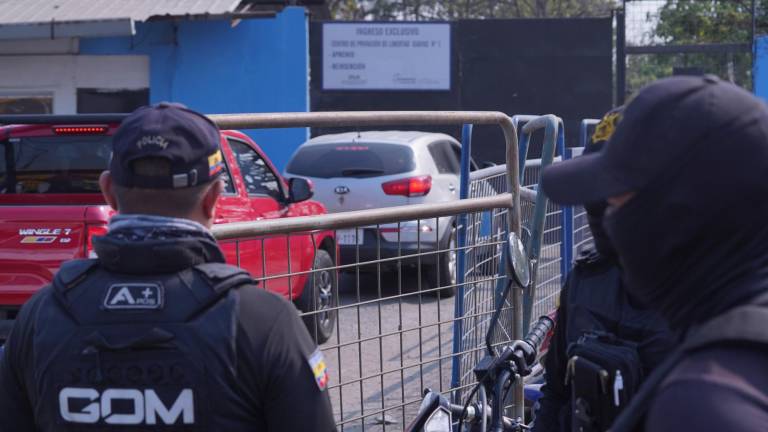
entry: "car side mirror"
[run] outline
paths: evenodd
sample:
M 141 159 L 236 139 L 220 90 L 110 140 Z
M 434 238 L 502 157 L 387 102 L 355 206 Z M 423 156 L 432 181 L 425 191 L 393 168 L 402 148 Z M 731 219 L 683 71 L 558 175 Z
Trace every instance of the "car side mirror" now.
M 314 189 L 312 183 L 306 179 L 298 177 L 289 178 L 289 202 L 296 203 L 310 199 L 314 194 Z

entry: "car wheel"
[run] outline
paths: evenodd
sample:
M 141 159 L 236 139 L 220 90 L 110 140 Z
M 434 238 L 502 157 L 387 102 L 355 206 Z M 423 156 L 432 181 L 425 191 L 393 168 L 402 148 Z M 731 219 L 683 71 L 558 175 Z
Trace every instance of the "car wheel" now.
M 296 304 L 302 312 L 307 313 L 302 319 L 310 334 L 318 345 L 325 342 L 332 336 L 337 316 L 337 310 L 333 309 L 337 304 L 337 295 L 338 291 L 337 276 L 333 261 L 327 251 L 317 250 L 313 267 L 314 272 L 310 274 L 303 291 Z
M 445 251 L 438 254 L 437 257 L 439 261 L 437 265 L 433 265 L 426 269 L 425 276 L 430 287 L 448 286 L 434 292 L 439 293 L 441 298 L 453 297 L 456 293 L 457 269 L 457 251 L 456 228 L 452 226 L 448 235 L 448 239 L 440 249 Z

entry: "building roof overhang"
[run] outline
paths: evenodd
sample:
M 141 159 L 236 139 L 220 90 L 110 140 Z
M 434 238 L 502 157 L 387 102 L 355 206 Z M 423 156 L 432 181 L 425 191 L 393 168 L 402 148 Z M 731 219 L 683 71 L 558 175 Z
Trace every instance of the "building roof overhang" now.
M 160 18 L 191 17 L 189 18 L 233 16 L 239 13 L 248 13 L 240 9 L 241 0 L 41 0 L 0 0 L 0 40 L 19 39 L 49 39 L 82 37 L 130 36 L 135 34 L 135 23 Z

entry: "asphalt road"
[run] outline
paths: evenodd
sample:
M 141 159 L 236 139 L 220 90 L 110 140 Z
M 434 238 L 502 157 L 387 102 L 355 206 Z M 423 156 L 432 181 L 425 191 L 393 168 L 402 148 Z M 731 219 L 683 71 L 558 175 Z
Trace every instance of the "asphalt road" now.
M 439 298 L 431 293 L 420 294 L 418 278 L 414 271 L 397 272 L 384 270 L 379 278 L 373 273 L 342 274 L 339 283 L 340 306 L 350 306 L 340 309 L 334 337 L 322 346 L 327 360 L 330 374 L 330 394 L 337 423 L 341 422 L 340 431 L 400 431 L 415 417 L 424 387 L 445 392 L 450 388 L 452 367 L 450 357 L 453 347 L 454 298 Z M 545 247 L 541 257 L 539 281 L 551 281 L 537 290 L 535 313 L 549 311 L 554 305 L 554 298 L 559 287 L 559 267 L 557 254 Z
M 418 279 L 414 272 L 404 272 L 400 278 L 396 272 L 384 272 L 380 280 L 373 274 L 360 274 L 359 282 L 355 274 L 343 274 L 340 280 L 340 305 L 363 304 L 339 310 L 337 330 L 331 340 L 322 347 L 328 362 L 331 384 L 330 393 L 337 421 L 346 421 L 342 426 L 345 431 L 380 430 L 399 431 L 415 416 L 423 387 L 446 390 L 450 387 L 452 340 L 454 305 L 453 298 L 438 300 L 434 294 L 419 294 Z M 385 411 L 385 416 L 378 412 L 390 407 L 399 407 Z M 360 417 L 375 414 L 365 418 Z

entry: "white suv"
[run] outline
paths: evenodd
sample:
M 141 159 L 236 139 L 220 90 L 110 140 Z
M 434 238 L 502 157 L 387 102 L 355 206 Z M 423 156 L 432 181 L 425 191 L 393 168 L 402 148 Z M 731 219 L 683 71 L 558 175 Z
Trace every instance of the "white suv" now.
M 454 138 L 446 134 L 408 131 L 372 131 L 325 135 L 314 138 L 301 145 L 293 155 L 286 169 L 286 174 L 310 179 L 315 185 L 314 199 L 324 203 L 329 213 L 421 203 L 431 203 L 458 200 L 461 146 Z M 445 297 L 455 294 L 456 268 L 456 230 L 453 216 L 379 226 L 337 231 L 337 241 L 340 246 L 341 264 L 346 264 L 413 254 L 438 250 L 451 250 L 444 253 L 422 255 L 424 281 L 431 287 L 447 286 L 439 292 Z M 415 258 L 408 261 L 414 264 L 419 261 Z

